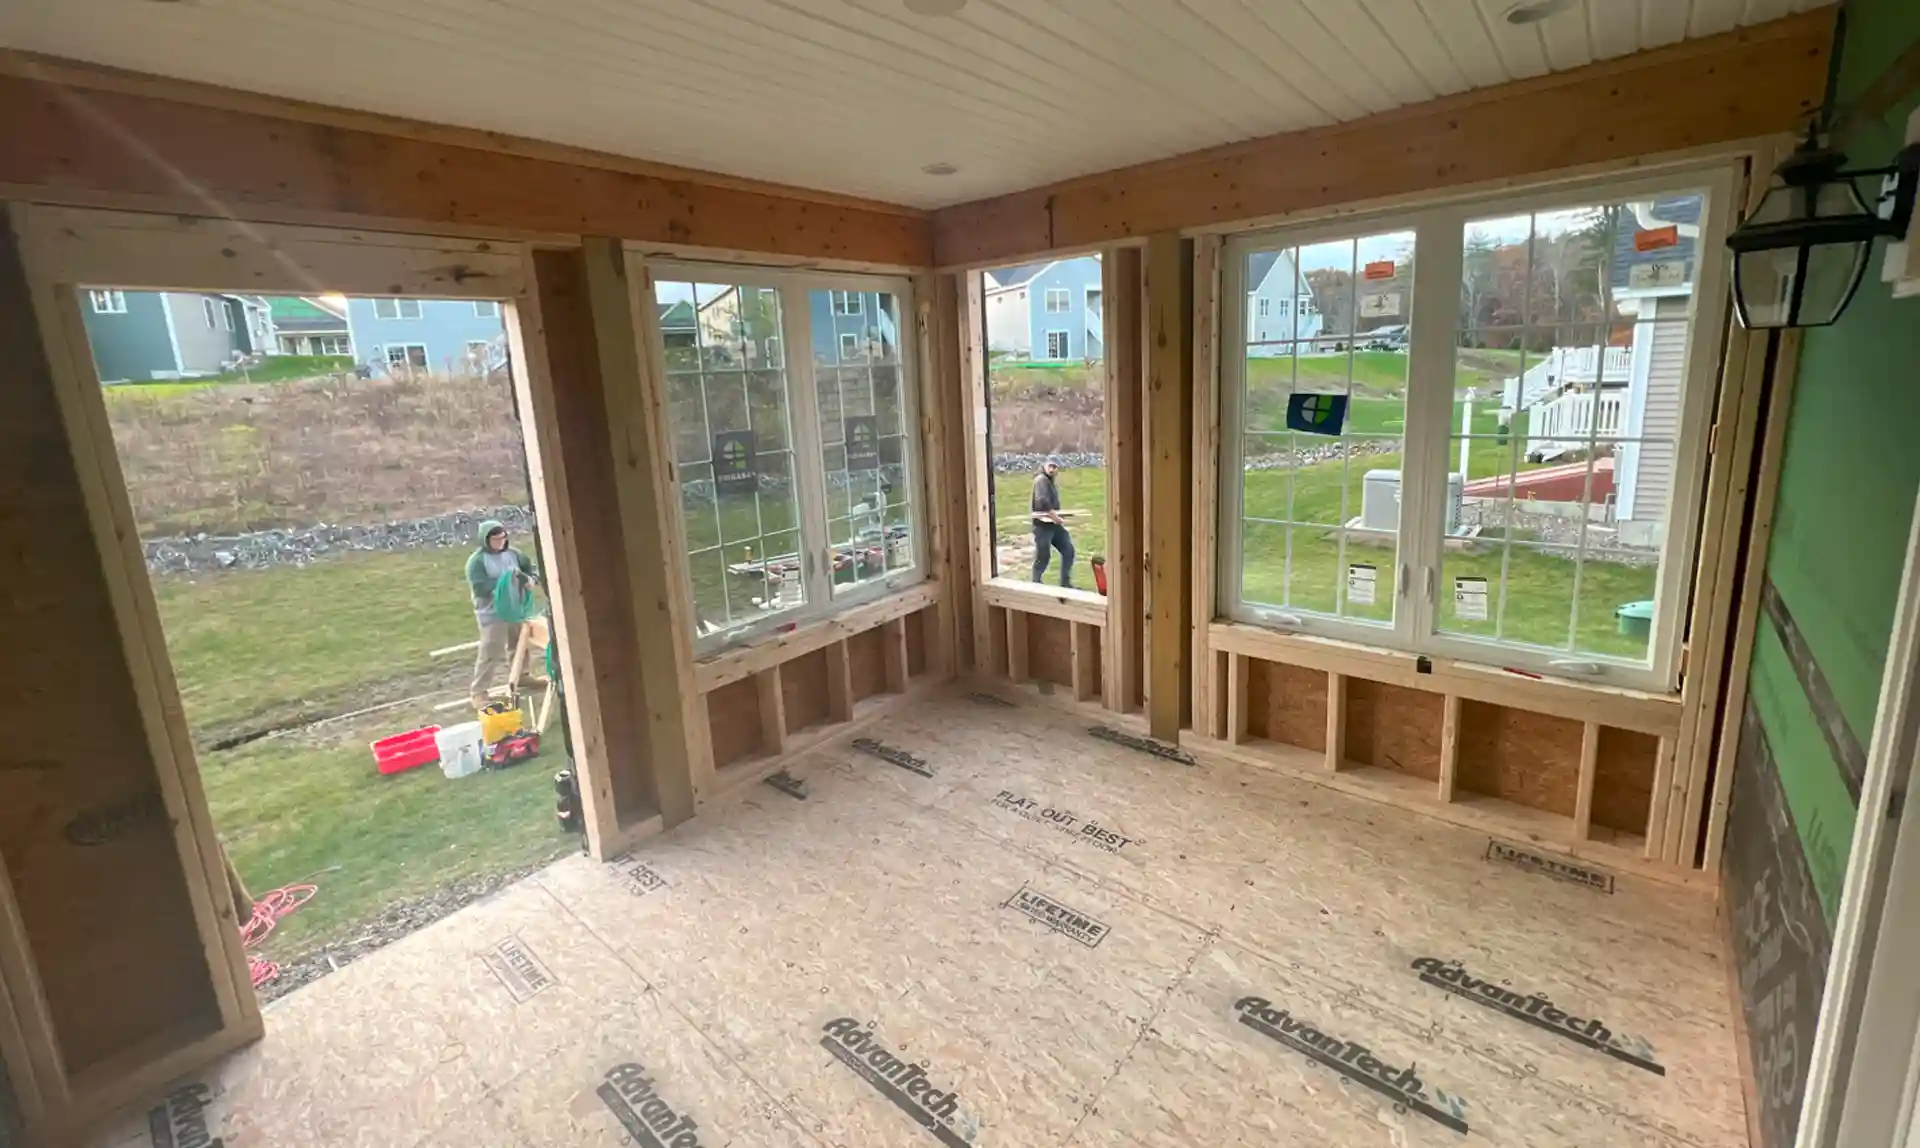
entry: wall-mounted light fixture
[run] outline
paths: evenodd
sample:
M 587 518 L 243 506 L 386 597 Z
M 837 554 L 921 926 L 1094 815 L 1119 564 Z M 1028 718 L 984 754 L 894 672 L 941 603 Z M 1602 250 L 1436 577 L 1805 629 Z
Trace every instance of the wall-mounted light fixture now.
M 1846 27 L 1844 2 L 1837 13 L 1825 98 L 1802 143 L 1774 172 L 1774 183 L 1758 207 L 1729 234 L 1726 241 L 1734 259 L 1734 303 L 1739 320 L 1748 330 L 1829 326 L 1845 311 L 1864 277 L 1876 237 L 1905 238 L 1920 188 L 1920 145 L 1907 145 L 1887 167 L 1848 170 L 1845 154 L 1820 142 L 1837 112 L 1836 91 Z M 1855 179 L 1880 176 L 1885 186 L 1872 207 L 1860 194 Z
M 1807 139 L 1774 173 L 1775 184 L 1752 214 L 1727 236 L 1727 244 L 1734 256 L 1735 309 L 1743 326 L 1754 329 L 1818 327 L 1832 324 L 1844 311 L 1865 276 L 1874 238 L 1904 236 L 1912 219 L 1920 178 L 1920 144 L 1904 148 L 1889 167 L 1846 171 L 1846 155 L 1820 143 L 1811 129 Z M 1880 215 L 1862 198 L 1854 180 L 1869 176 L 1892 177 L 1891 213 Z

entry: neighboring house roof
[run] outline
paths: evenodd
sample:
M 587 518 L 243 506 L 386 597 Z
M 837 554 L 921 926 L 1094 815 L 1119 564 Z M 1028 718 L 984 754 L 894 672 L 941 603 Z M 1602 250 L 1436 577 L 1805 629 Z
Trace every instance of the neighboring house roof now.
M 1054 261 L 1047 261 L 992 270 L 985 273 L 994 286 L 988 288 L 988 292 L 1001 291 L 1024 285 L 1053 265 Z
M 696 328 L 696 317 L 691 301 L 682 300 L 673 303 L 657 304 L 659 323 L 662 329 L 689 330 Z
M 1249 258 L 1247 283 L 1251 292 L 1256 292 L 1263 288 L 1266 279 L 1271 273 L 1273 267 L 1279 259 L 1280 252 L 1276 250 L 1255 251 Z
M 344 333 L 347 329 L 346 317 L 317 300 L 299 297 L 269 296 L 266 301 L 275 329 L 284 333 Z
M 1632 287 L 1632 268 L 1664 263 L 1682 262 L 1686 264 L 1685 283 L 1691 283 L 1696 275 L 1697 234 L 1704 207 L 1704 196 L 1695 194 L 1662 197 L 1630 207 L 1623 215 L 1615 236 L 1610 283 L 1616 289 Z M 1678 242 L 1674 245 L 1641 250 L 1635 239 L 1640 233 L 1655 231 L 1668 225 L 1678 225 Z

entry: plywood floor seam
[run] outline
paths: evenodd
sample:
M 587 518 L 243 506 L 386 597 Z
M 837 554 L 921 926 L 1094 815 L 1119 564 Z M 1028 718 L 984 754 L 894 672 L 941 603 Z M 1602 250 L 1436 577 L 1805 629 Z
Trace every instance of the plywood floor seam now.
M 285 998 L 269 1011 L 267 1040 L 179 1087 L 173 1105 L 130 1121 L 101 1146 L 189 1145 L 201 1127 L 231 1148 L 428 1145 L 886 1146 L 1387 1145 L 1456 1144 L 1721 1148 L 1746 1142 L 1711 898 L 1623 877 L 1611 895 L 1487 859 L 1486 837 L 1204 753 L 1189 767 L 1087 736 L 1085 719 L 1045 707 L 996 708 L 956 693 L 905 708 L 850 737 L 825 743 L 789 763 L 805 801 L 756 784 L 611 866 L 576 856 Z

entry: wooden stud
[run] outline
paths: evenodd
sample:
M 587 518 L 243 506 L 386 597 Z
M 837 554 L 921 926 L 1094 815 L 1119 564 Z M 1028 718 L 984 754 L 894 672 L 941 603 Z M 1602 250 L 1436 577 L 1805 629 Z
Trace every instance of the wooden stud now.
M 935 262 L 942 267 L 992 265 L 1055 250 L 1075 250 L 1155 234 L 1204 230 L 1334 208 L 1432 202 L 1441 195 L 1516 184 L 1573 169 L 1610 166 L 1652 155 L 1719 146 L 1720 155 L 1731 155 L 1759 136 L 1790 131 L 1819 103 L 1832 41 L 1831 17 L 1819 10 L 1581 67 L 1401 107 L 1353 121 L 1245 141 L 938 210 L 934 215 Z M 1585 132 L 1569 138 L 1564 125 L 1604 121 L 1635 124 L 1633 132 Z
M 961 432 L 960 404 L 964 387 L 957 330 L 955 276 L 924 274 L 915 278 L 916 307 L 921 317 L 921 352 L 918 364 L 921 381 L 920 419 L 923 439 L 921 462 L 925 475 L 922 513 L 928 525 L 928 568 L 941 586 L 941 597 L 925 637 L 926 671 L 933 680 L 946 680 L 965 659 L 955 657 L 962 633 L 970 632 L 971 578 L 965 508 L 965 437 Z
M 886 688 L 889 693 L 905 693 L 909 676 L 909 665 L 907 641 L 907 628 L 905 618 L 898 618 L 885 623 L 880 627 Z
M 1176 743 L 1191 705 L 1188 573 L 1191 469 L 1189 426 L 1192 376 L 1191 331 L 1191 263 L 1184 240 L 1171 231 L 1150 237 L 1146 250 L 1147 396 L 1145 407 L 1145 438 L 1151 452 L 1147 481 L 1146 529 L 1148 726 L 1153 738 Z
M 1106 320 L 1106 389 L 1108 489 L 1107 618 L 1103 633 L 1103 698 L 1106 708 L 1119 714 L 1138 710 L 1142 695 L 1142 640 L 1144 596 L 1142 523 L 1144 511 L 1142 413 L 1144 390 L 1143 266 L 1139 248 L 1123 247 L 1106 250 L 1102 260 L 1103 307 Z
M 1668 807 L 1675 761 L 1675 741 L 1670 737 L 1660 738 L 1649 805 L 1649 832 L 1646 838 L 1643 852 L 1647 860 L 1671 861 L 1664 835 L 1653 831 L 1657 818 L 1665 816 L 1664 812 Z
M 1445 695 L 1441 741 L 1441 753 L 1438 786 L 1438 799 L 1444 803 L 1454 802 L 1459 760 L 1459 749 L 1463 703 L 1459 695 Z
M 1704 869 L 1709 873 L 1718 873 L 1726 835 L 1726 822 L 1747 697 L 1746 690 L 1758 627 L 1766 564 L 1777 506 L 1779 479 L 1785 454 L 1788 419 L 1796 383 L 1802 337 L 1799 331 L 1782 332 L 1768 405 L 1764 413 L 1765 437 L 1761 452 L 1744 565 L 1738 583 L 1738 604 L 1726 679 L 1726 699 L 1720 717 L 1718 746 L 1704 846 Z
M 1101 638 L 1100 628 L 1083 622 L 1068 623 L 1072 629 L 1071 657 L 1072 661 L 1072 685 L 1074 700 L 1083 702 L 1093 700 L 1098 694 L 1098 680 L 1095 672 L 1096 668 L 1097 651 Z
M 788 738 L 780 667 L 776 667 L 756 672 L 754 679 L 758 701 L 763 753 L 777 755 L 786 753 Z
M 1594 790 L 1597 773 L 1601 725 L 1588 721 L 1583 727 L 1574 819 L 1573 838 L 1580 841 L 1590 839 L 1594 801 Z
M 1030 649 L 1027 616 L 1023 611 L 1009 608 L 1005 609 L 1008 675 L 1010 681 L 1022 685 L 1030 679 Z
M 1225 737 L 1231 744 L 1244 744 L 1249 738 L 1248 680 L 1250 672 L 1250 660 L 1246 655 L 1227 653 L 1225 657 L 1227 665 L 1225 688 L 1227 709 Z
M 834 722 L 845 722 L 853 720 L 854 698 L 851 671 L 851 662 L 848 644 L 844 640 L 825 647 L 827 678 L 828 720 Z
M 994 572 L 994 529 L 991 498 L 992 478 L 989 468 L 990 420 L 986 405 L 988 372 L 983 305 L 983 277 L 978 271 L 963 276 L 964 289 L 958 307 L 962 322 L 961 361 L 967 450 L 965 458 L 969 507 L 968 525 L 974 574 L 972 584 L 975 642 L 973 667 L 984 674 L 993 666 L 993 628 L 982 623 L 990 614 L 981 586 Z
M 1193 327 L 1192 410 L 1190 583 L 1192 598 L 1189 620 L 1193 672 L 1192 707 L 1195 727 L 1208 736 L 1217 738 L 1215 692 L 1225 686 L 1214 678 L 1215 659 L 1211 656 L 1208 626 L 1215 616 L 1219 439 L 1221 434 L 1218 356 L 1219 302 L 1222 244 L 1220 236 L 1203 236 L 1194 240 L 1192 323 Z
M 695 687 L 692 650 L 692 607 L 678 494 L 668 439 L 664 370 L 651 282 L 640 260 L 630 260 L 618 239 L 589 237 L 581 241 L 614 464 L 614 496 L 619 509 L 639 653 L 638 666 L 656 807 L 667 828 L 689 820 L 712 783 L 713 765 L 709 724 L 705 719 L 703 697 Z
M 1343 768 L 1346 748 L 1347 686 L 1347 676 L 1336 672 L 1329 672 L 1327 676 L 1327 700 L 1325 746 L 1326 766 L 1327 772 L 1338 772 Z

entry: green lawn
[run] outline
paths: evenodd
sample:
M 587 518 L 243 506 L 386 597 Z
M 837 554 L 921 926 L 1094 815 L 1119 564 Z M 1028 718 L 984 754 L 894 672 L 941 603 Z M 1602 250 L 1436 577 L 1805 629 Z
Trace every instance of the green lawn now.
M 104 389 L 109 401 L 123 401 L 170 396 L 200 390 L 208 387 L 240 383 L 267 383 L 303 379 L 351 371 L 354 365 L 351 356 L 268 356 L 257 366 L 244 370 L 231 371 L 203 378 L 164 382 L 129 383 Z
M 376 773 L 367 743 L 377 738 L 421 726 L 471 720 L 464 709 L 434 712 L 432 702 L 463 696 L 473 660 L 468 651 L 430 659 L 427 651 L 473 640 L 475 628 L 462 573 L 465 548 L 343 555 L 310 565 L 161 579 L 156 588 L 168 641 L 216 826 L 253 894 L 304 881 L 320 886 L 319 896 L 283 922 L 265 951 L 278 960 L 353 936 L 385 906 L 471 875 L 512 872 L 577 848 L 578 838 L 557 831 L 551 776 L 566 760 L 556 721 L 542 755 L 518 769 L 449 781 L 432 765 L 387 778 Z M 433 697 L 406 706 L 216 752 L 203 747 L 220 738 L 432 691 Z
M 474 640 L 476 631 L 463 572 L 468 550 L 453 548 L 346 554 L 301 568 L 280 567 L 161 579 L 156 587 L 165 632 L 190 722 L 202 744 L 255 729 L 277 726 L 304 715 L 319 716 L 397 696 L 372 685 L 472 664 L 464 654 L 431 660 L 427 651 Z
M 419 897 L 463 877 L 514 871 L 577 850 L 579 839 L 556 828 L 552 776 L 566 761 L 554 723 L 551 742 L 538 757 L 516 768 L 449 781 L 432 765 L 384 778 L 375 772 L 366 742 L 396 730 L 461 720 L 465 714 L 435 714 L 425 705 L 349 723 L 319 739 L 301 734 L 255 742 L 230 752 L 202 755 L 201 768 L 215 824 L 253 896 L 287 884 L 312 883 L 320 889 L 314 899 L 279 923 L 264 952 L 277 961 L 355 936 L 366 921 L 397 900 Z

